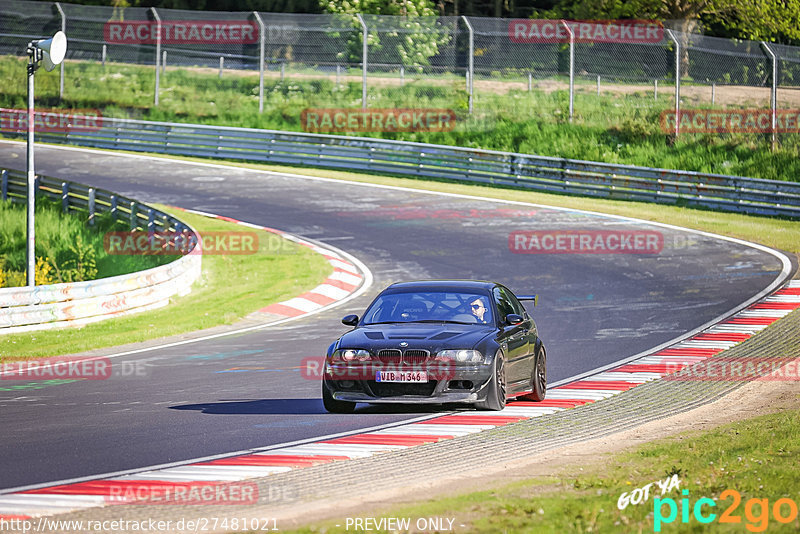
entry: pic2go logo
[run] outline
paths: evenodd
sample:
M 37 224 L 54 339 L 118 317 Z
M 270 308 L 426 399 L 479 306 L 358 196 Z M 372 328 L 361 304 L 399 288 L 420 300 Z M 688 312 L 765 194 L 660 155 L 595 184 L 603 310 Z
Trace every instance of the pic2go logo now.
M 751 498 L 744 504 L 744 512 L 747 522 L 746 529 L 751 532 L 762 532 L 766 530 L 769 524 L 770 511 L 774 520 L 782 524 L 792 523 L 798 516 L 798 507 L 796 502 L 789 498 L 781 498 L 775 501 L 770 509 L 769 499 L 763 498 Z M 681 523 L 686 524 L 690 522 L 690 513 L 699 523 L 708 524 L 717 520 L 717 515 L 709 510 L 717 507 L 717 502 L 713 499 L 705 497 L 698 499 L 692 507 L 689 498 L 689 490 L 685 489 L 681 491 L 684 497 L 680 501 Z M 675 499 L 656 497 L 654 501 L 654 532 L 662 532 L 662 524 L 672 524 L 678 517 L 679 506 Z M 742 524 L 742 516 L 735 514 L 742 501 L 741 494 L 737 491 L 730 488 L 721 493 L 719 499 L 724 500 L 732 498 L 733 502 L 719 516 L 718 523 Z M 667 515 L 663 515 L 665 506 L 668 510 Z

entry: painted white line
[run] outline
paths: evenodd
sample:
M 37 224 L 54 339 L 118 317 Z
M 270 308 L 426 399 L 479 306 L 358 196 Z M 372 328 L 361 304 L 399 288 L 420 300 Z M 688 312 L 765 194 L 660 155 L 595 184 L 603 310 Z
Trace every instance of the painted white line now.
M 423 424 L 416 423 L 378 431 L 374 434 L 401 435 L 450 435 L 457 436 L 466 435 L 483 431 L 481 430 L 495 427 L 491 425 L 474 425 L 457 425 L 435 424 Z
M 601 381 L 620 381 L 634 383 L 643 383 L 661 378 L 662 373 L 637 373 L 617 372 L 607 371 L 591 377 L 592 380 Z
M 333 286 L 329 284 L 321 284 L 309 292 L 319 294 L 327 297 L 332 298 L 337 300 L 345 297 L 349 292 L 341 288 Z
M 708 333 L 733 333 L 754 334 L 768 327 L 770 325 L 756 324 L 752 325 L 742 324 L 722 324 L 717 326 L 712 327 L 705 332 Z
M 361 283 L 361 277 L 359 276 L 339 271 L 337 271 L 329 276 L 329 279 L 334 280 L 340 281 L 351 285 L 356 286 Z
M 611 390 L 604 390 L 601 392 L 597 390 L 582 390 L 572 389 L 566 390 L 559 389 L 555 390 L 547 390 L 547 398 L 553 400 L 599 400 L 611 397 L 622 392 L 623 391 Z
M 289 307 L 294 308 L 305 313 L 311 312 L 322 307 L 322 305 L 301 297 L 295 297 L 288 300 L 277 303 L 278 304 Z
M 195 481 L 202 482 L 225 481 L 237 481 L 260 476 L 267 476 L 273 474 L 292 470 L 291 466 L 229 466 L 201 466 L 174 468 L 147 472 L 115 478 L 110 480 L 131 481 L 152 481 L 156 480 L 169 481 Z
M 753 310 L 743 310 L 735 315 L 736 318 L 783 318 L 794 310 L 788 309 L 778 309 L 774 310 L 768 309 L 755 309 Z

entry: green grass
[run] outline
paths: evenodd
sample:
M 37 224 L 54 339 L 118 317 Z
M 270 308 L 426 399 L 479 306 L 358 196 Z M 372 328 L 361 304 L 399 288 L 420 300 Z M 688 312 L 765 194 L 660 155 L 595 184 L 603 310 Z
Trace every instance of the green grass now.
M 618 509 L 618 499 L 623 494 L 678 473 L 681 487 L 663 495 L 676 501 L 678 514 L 673 523 L 661 525 L 661 532 L 750 532 L 766 526 L 766 532 L 797 532 L 800 528 L 800 520 L 796 519 L 787 525 L 778 524 L 771 512 L 777 499 L 788 498 L 798 505 L 799 478 L 796 459 L 800 456 L 800 412 L 795 409 L 722 426 L 712 431 L 687 433 L 641 446 L 631 452 L 598 458 L 578 474 L 576 465 L 568 472 L 555 470 L 552 476 L 533 478 L 489 490 L 464 494 L 455 489 L 455 495 L 382 511 L 371 510 L 356 516 L 407 518 L 441 517 L 455 519 L 455 531 L 477 533 L 654 532 L 654 489 L 659 497 L 660 492 L 654 483 L 647 502 Z M 717 500 L 716 510 L 704 505 L 703 514 L 716 513 L 717 521 L 702 526 L 690 513 L 687 524 L 681 524 L 681 502 L 683 489 L 689 491 L 688 499 L 691 507 L 702 497 Z M 740 524 L 720 524 L 720 514 L 733 504 L 733 498 L 719 498 L 725 489 L 737 490 L 742 502 L 731 512 L 741 518 Z M 346 532 L 344 517 L 294 532 Z M 762 516 L 760 507 L 747 504 L 750 499 L 768 499 L 770 516 Z M 744 514 L 748 505 L 752 513 L 750 519 Z M 663 505 L 663 517 L 668 516 L 668 506 Z M 789 505 L 783 505 L 783 514 L 789 514 Z
M 93 278 L 104 278 L 151 268 L 172 261 L 168 256 L 130 256 L 109 255 L 104 248 L 104 233 L 129 230 L 127 224 L 113 219 L 106 214 L 97 215 L 94 227 L 86 224 L 86 213 L 76 212 L 64 215 L 59 204 L 43 198 L 37 198 L 35 226 L 36 241 L 35 254 L 37 258 L 47 258 L 50 264 L 57 268 L 51 272 L 52 283 L 78 281 L 68 277 L 70 268 L 74 270 L 80 254 L 84 256 L 90 247 L 96 263 L 97 275 Z M 0 270 L 15 272 L 23 286 L 26 267 L 26 208 L 24 204 L 0 201 Z M 0 287 L 12 286 L 7 279 Z M 79 242 L 83 244 L 84 250 L 80 251 Z
M 320 255 L 288 241 L 276 251 L 274 246 L 265 250 L 264 242 L 274 243 L 275 234 L 260 232 L 262 249 L 259 253 L 250 255 L 208 255 L 203 257 L 202 276 L 194 285 L 190 294 L 172 299 L 170 306 L 151 312 L 112 319 L 83 327 L 0 336 L 0 362 L 73 353 L 159 338 L 233 323 L 244 316 L 269 304 L 287 299 L 314 287 L 333 271 L 330 264 Z M 158 206 L 202 232 L 230 231 L 243 232 L 242 226 Z
M 766 134 L 682 134 L 675 143 L 659 126 L 659 115 L 674 105 L 666 95 L 654 102 L 650 86 L 642 86 L 641 91 L 627 96 L 578 92 L 575 97 L 575 118 L 568 121 L 568 95 L 564 89 L 547 93 L 541 90 L 514 89 L 502 94 L 481 90 L 476 93 L 474 116 L 467 115 L 468 100 L 463 81 L 443 77 L 430 81 L 410 81 L 404 86 L 374 84 L 369 90 L 369 107 L 452 108 L 459 116 L 455 130 L 448 132 L 367 133 L 371 136 L 618 163 L 739 175 L 781 180 L 797 180 L 800 175 L 800 141 L 797 134 L 782 134 L 779 148 L 771 153 Z M 212 69 L 169 68 L 161 79 L 160 106 L 153 108 L 154 68 L 113 63 L 105 67 L 90 62 L 67 62 L 65 100 L 58 101 L 58 76 L 54 73 L 37 73 L 37 107 L 99 108 L 104 115 L 139 119 L 301 131 L 300 113 L 305 108 L 361 108 L 361 85 L 352 78 L 338 85 L 330 78 L 312 78 L 308 72 L 288 73 L 285 83 L 269 75 L 265 81 L 265 112 L 258 113 L 258 77 L 256 72 L 227 72 L 221 80 Z M 0 58 L 0 76 L 7 81 L 0 97 L 0 107 L 25 108 L 25 63 L 18 58 Z M 764 103 L 742 102 L 741 107 L 751 108 Z

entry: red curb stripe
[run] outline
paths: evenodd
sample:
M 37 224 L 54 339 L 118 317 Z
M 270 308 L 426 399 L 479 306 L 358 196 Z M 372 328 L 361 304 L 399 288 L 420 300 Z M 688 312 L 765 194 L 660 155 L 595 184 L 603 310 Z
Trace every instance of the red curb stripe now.
M 620 381 L 603 381 L 581 380 L 566 385 L 555 388 L 557 390 L 573 389 L 588 390 L 594 389 L 601 390 L 617 390 L 624 391 L 640 385 L 639 383 Z
M 772 309 L 794 309 L 800 307 L 800 303 L 782 302 L 764 302 L 755 304 L 748 308 L 749 310 Z
M 725 349 L 717 348 L 684 347 L 678 348 L 667 348 L 653 354 L 653 356 L 695 356 L 708 358 L 720 352 Z
M 570 408 L 594 402 L 593 400 L 587 399 L 546 399 L 542 401 L 524 401 L 516 402 L 508 405 L 511 407 L 521 406 L 522 407 L 540 407 L 545 408 L 549 407 Z
M 711 340 L 725 341 L 740 342 L 748 339 L 753 336 L 747 333 L 725 332 L 721 332 L 719 333 L 701 333 L 691 339 L 694 340 L 706 340 L 713 341 Z
M 324 306 L 331 303 L 336 301 L 336 299 L 317 293 L 308 292 L 301 295 L 299 297 L 313 302 Z
M 680 368 L 685 367 L 687 364 L 677 362 L 674 364 L 630 364 L 614 369 L 615 372 L 637 372 L 658 373 L 662 374 L 676 371 Z
M 272 313 L 286 316 L 290 317 L 294 317 L 302 315 L 306 313 L 306 312 L 284 305 L 285 304 L 276 303 L 268 306 L 259 310 L 261 312 Z
M 338 267 L 334 267 L 334 272 L 337 272 L 342 273 L 360 278 L 364 278 L 357 272 L 356 272 L 348 270 Z
M 230 458 L 226 458 L 190 465 L 206 465 L 253 466 L 281 466 L 304 467 L 327 463 L 340 460 L 347 460 L 351 458 L 347 456 L 327 455 L 257 455 L 256 454 Z
M 449 435 L 417 435 L 369 434 L 368 433 L 349 436 L 327 441 L 318 442 L 316 443 L 339 444 L 362 444 L 385 445 L 394 445 L 411 446 L 437 442 L 442 440 L 451 439 L 455 436 Z
M 719 323 L 719 325 L 769 325 L 780 319 L 776 317 L 735 317 L 726 321 Z
M 231 483 L 226 481 L 184 481 L 180 482 L 152 480 L 96 480 L 25 491 L 18 493 L 27 494 L 34 494 L 83 495 L 102 495 L 110 496 L 112 492 L 116 494 L 135 491 L 138 496 L 144 492 L 156 491 L 161 493 L 167 487 L 186 487 L 190 489 L 200 486 L 215 486 L 229 484 Z
M 517 422 L 529 418 L 525 416 L 482 416 L 460 415 L 449 415 L 420 422 L 419 424 L 444 424 L 489 425 L 500 426 L 511 423 Z
M 357 288 L 357 286 L 338 280 L 328 278 L 322 283 L 325 284 L 330 285 L 344 290 L 350 292 Z
M 773 294 L 774 295 L 800 295 L 800 287 L 796 287 L 794 288 L 785 288 L 780 290 Z

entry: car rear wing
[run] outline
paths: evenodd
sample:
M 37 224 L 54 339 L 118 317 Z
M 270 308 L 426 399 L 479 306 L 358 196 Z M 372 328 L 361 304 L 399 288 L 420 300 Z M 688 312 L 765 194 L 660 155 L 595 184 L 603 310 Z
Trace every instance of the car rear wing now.
M 538 303 L 538 294 L 536 295 L 517 295 L 517 299 L 521 301 L 526 301 L 524 300 L 533 301 L 534 308 Z

